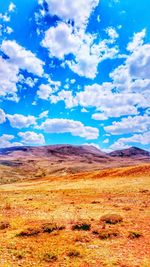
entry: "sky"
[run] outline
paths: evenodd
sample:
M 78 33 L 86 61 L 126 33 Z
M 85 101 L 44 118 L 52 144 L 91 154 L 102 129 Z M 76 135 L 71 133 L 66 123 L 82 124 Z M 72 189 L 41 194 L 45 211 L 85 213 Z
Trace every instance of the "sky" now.
M 141 1 L 133 0 L 78 0 L 74 1 L 66 0 L 0 0 L 0 147 L 5 147 L 25 145 L 36 146 L 56 144 L 66 144 L 81 145 L 86 144 L 93 145 L 107 152 L 114 150 L 123 149 L 134 146 L 150 151 L 150 21 L 149 17 L 150 1 L 146 0 Z

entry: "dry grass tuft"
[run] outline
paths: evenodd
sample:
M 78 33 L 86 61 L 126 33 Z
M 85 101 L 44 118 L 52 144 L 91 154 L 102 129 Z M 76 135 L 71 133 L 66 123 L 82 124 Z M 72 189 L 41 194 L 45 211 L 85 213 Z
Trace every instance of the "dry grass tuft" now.
M 10 226 L 9 222 L 5 221 L 1 221 L 3 222 L 0 222 L 0 230 L 3 230 L 9 228 Z
M 87 222 L 81 221 L 82 222 L 77 222 L 72 226 L 72 230 L 85 231 L 90 231 L 91 227 L 91 224 Z
M 67 253 L 67 257 L 68 256 L 72 258 L 76 257 L 80 257 L 81 255 L 79 251 L 74 249 L 72 250 L 71 250 Z
M 43 257 L 43 260 L 47 262 L 53 262 L 57 261 L 58 258 L 57 255 L 56 255 L 52 253 L 45 253 Z
M 45 233 L 52 233 L 54 231 L 58 231 L 66 229 L 65 228 L 65 226 L 61 225 L 61 226 L 57 224 L 51 223 L 47 223 L 42 226 L 42 231 Z
M 141 233 L 136 231 L 133 231 L 129 233 L 128 238 L 133 239 L 137 239 L 143 236 L 142 235 Z
M 100 219 L 100 221 L 105 223 L 108 224 L 116 224 L 122 222 L 123 220 L 122 216 L 117 214 L 109 214 L 102 216 Z
M 92 234 L 93 232 L 93 234 L 98 236 L 99 238 L 103 240 L 106 239 L 117 237 L 121 236 L 120 235 L 119 231 L 116 229 L 102 229 L 98 230 L 93 230 Z
M 27 229 L 22 231 L 18 234 L 15 236 L 20 237 L 26 237 L 35 236 L 39 234 L 41 232 L 40 229 L 36 228 L 27 228 Z

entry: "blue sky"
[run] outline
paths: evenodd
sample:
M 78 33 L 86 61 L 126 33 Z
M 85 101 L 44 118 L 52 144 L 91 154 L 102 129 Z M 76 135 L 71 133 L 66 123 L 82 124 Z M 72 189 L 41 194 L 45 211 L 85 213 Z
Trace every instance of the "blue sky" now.
M 149 18 L 150 2 L 146 0 L 140 1 L 130 0 L 78 0 L 74 1 L 66 0 L 61 1 L 55 0 L 22 0 L 4 1 L 0 0 L 0 147 L 6 147 L 20 145 L 75 144 L 75 145 L 92 144 L 106 151 L 127 148 L 131 146 L 137 146 L 150 151 L 150 30 L 150 22 Z

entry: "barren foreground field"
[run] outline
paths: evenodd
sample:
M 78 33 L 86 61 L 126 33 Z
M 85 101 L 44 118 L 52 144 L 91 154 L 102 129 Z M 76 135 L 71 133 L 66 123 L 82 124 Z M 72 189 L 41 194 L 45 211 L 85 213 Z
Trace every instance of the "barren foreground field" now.
M 58 177 L 53 177 L 0 186 L 0 267 L 16 267 L 20 266 L 25 267 L 33 266 L 38 267 L 48 266 L 81 267 L 110 267 L 114 266 L 123 267 L 150 267 L 150 164 L 143 165 L 135 167 L 127 167 L 115 169 Z

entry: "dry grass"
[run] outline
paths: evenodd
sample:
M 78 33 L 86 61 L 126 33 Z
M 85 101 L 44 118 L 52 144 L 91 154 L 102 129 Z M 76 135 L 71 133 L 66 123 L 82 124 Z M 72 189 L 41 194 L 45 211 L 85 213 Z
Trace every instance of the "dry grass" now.
M 39 267 L 46 267 L 50 266 L 59 267 L 111 267 L 115 266 L 120 267 L 150 267 L 150 222 L 149 218 L 150 214 L 150 165 L 146 164 L 141 166 L 115 169 L 98 172 L 61 177 L 56 179 L 50 178 L 0 186 L 0 225 L 2 226 L 0 230 L 0 267 L 28 267 L 32 266 Z M 108 218 L 111 214 L 110 224 L 101 218 Z M 112 218 L 118 220 L 116 224 L 112 223 Z

